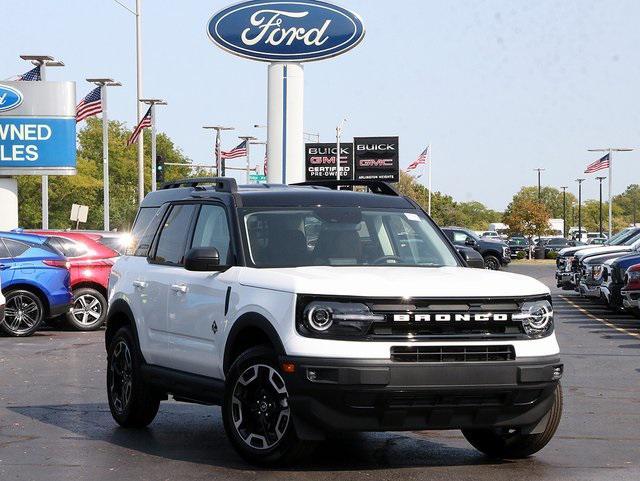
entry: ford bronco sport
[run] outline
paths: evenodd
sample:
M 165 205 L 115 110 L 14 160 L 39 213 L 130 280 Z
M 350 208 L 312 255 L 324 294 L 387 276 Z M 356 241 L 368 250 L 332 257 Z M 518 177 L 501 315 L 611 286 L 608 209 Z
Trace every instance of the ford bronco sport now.
M 108 355 L 107 388 L 110 410 L 117 423 L 125 427 L 144 427 L 153 421 L 161 401 L 173 396 L 174 400 L 221 406 L 224 427 L 233 446 L 249 462 L 260 464 L 286 463 L 326 436 L 341 431 L 396 431 L 430 429 L 460 429 L 473 446 L 492 457 L 517 458 L 533 454 L 549 443 L 558 425 L 563 407 L 560 380 L 563 368 L 554 331 L 553 310 L 548 288 L 528 276 L 466 268 L 466 262 L 443 233 L 415 202 L 402 196 L 385 183 L 366 181 L 320 181 L 312 185 L 267 185 L 237 186 L 232 178 L 204 178 L 171 182 L 146 197 L 137 215 L 130 252 L 115 262 L 110 279 L 106 342 Z M 364 186 L 369 192 L 338 190 L 339 184 Z

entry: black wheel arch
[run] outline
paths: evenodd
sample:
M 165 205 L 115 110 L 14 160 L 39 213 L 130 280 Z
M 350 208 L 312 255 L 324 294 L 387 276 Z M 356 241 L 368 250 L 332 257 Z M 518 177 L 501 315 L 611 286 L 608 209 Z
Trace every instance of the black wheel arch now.
M 110 344 L 117 331 L 122 327 L 129 327 L 134 338 L 138 352 L 144 361 L 144 357 L 141 350 L 134 315 L 128 303 L 123 299 L 116 299 L 109 307 L 106 318 L 105 347 L 108 350 Z
M 247 349 L 253 347 L 261 345 L 271 345 L 278 355 L 282 355 L 286 354 L 283 344 L 276 330 L 266 317 L 258 313 L 250 312 L 242 315 L 235 321 L 226 341 L 223 362 L 223 373 L 227 373 L 231 365 L 238 356 Z

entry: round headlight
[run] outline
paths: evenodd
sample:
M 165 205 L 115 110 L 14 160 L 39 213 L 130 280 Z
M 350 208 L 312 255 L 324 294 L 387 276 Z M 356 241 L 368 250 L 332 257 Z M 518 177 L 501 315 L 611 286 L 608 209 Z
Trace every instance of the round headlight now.
M 529 308 L 529 320 L 528 324 L 533 328 L 539 330 L 546 329 L 552 317 L 549 307 L 546 303 L 536 303 Z
M 331 308 L 321 305 L 317 305 L 312 307 L 307 313 L 307 321 L 310 327 L 317 331 L 325 331 L 330 328 L 333 322 L 332 313 Z

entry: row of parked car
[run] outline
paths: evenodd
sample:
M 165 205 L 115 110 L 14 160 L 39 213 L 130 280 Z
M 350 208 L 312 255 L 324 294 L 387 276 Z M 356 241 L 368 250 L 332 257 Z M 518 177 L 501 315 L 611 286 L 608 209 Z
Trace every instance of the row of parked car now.
M 625 310 L 640 318 L 640 227 L 631 227 L 625 229 L 613 236 L 601 246 L 595 246 L 591 245 L 568 248 L 561 250 L 556 261 L 556 277 L 558 287 L 569 290 L 575 290 L 584 296 L 602 301 L 613 310 Z
M 47 231 L 18 231 L 0 232 L 0 329 L 4 334 L 12 336 L 30 336 L 47 320 L 55 321 L 64 320 L 70 328 L 85 331 L 99 329 L 106 318 L 108 279 L 111 267 L 118 256 L 123 242 L 122 234 L 101 232 Z

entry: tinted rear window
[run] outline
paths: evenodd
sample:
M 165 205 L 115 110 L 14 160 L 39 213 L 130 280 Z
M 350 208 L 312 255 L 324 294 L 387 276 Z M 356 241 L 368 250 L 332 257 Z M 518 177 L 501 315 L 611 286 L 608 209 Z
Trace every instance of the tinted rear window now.
M 11 239 L 4 239 L 5 245 L 9 252 L 12 257 L 17 257 L 21 255 L 29 249 L 30 245 Z M 0 252 L 0 258 L 2 255 Z

